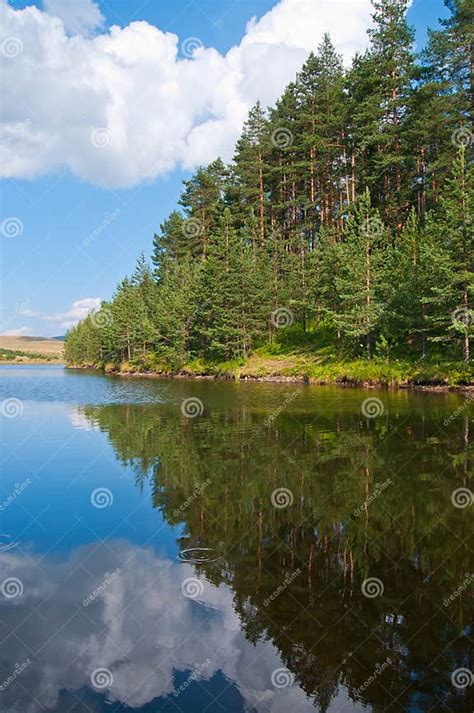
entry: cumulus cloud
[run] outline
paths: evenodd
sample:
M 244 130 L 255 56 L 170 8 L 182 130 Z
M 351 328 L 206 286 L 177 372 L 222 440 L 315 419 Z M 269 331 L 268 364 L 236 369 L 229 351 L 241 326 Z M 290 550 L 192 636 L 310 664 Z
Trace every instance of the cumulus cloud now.
M 58 702 L 65 691 L 79 691 L 85 687 L 91 688 L 91 673 L 103 667 L 113 673 L 106 699 L 113 704 L 123 703 L 135 709 L 173 694 L 175 672 L 197 670 L 196 678 L 203 685 L 221 670 L 229 683 L 238 688 L 246 703 L 246 709 L 262 713 L 282 713 L 289 710 L 310 713 L 315 708 L 297 683 L 284 690 L 275 689 L 271 683 L 271 673 L 283 664 L 277 649 L 266 640 L 253 644 L 246 639 L 233 606 L 233 591 L 224 585 L 217 587 L 202 579 L 202 592 L 196 600 L 182 595 L 182 582 L 197 575 L 192 566 L 158 558 L 151 549 L 140 548 L 122 541 L 108 540 L 106 544 L 95 544 L 75 550 L 65 562 L 54 558 L 18 554 L 13 550 L 0 554 L 3 577 L 14 577 L 22 583 L 22 596 L 12 599 L 0 598 L 4 639 L 9 641 L 1 657 L 5 681 L 18 664 L 31 659 L 20 677 L 2 692 L 2 701 L 10 713 L 34 713 L 62 708 Z M 28 621 L 26 641 L 13 633 L 24 629 L 24 621 Z
M 219 156 L 229 159 L 249 109 L 259 98 L 264 106 L 274 102 L 327 30 L 346 61 L 366 44 L 366 30 L 370 23 L 371 0 L 281 0 L 261 18 L 249 21 L 242 41 L 223 55 L 214 48 L 197 47 L 189 58 L 185 39 L 140 20 L 122 28 L 115 26 L 96 36 L 67 35 L 72 30 L 71 17 L 53 15 L 32 6 L 19 11 L 0 0 L 0 20 L 3 28 L 0 40 L 8 50 L 0 54 L 3 75 L 0 170 L 3 177 L 30 178 L 65 167 L 81 178 L 105 187 L 127 187 L 166 173 L 179 166 L 192 169 Z M 47 0 L 50 11 L 59 5 L 70 7 L 61 0 Z
M 91 0 L 44 0 L 43 5 L 46 12 L 61 19 L 65 29 L 71 35 L 80 34 L 88 35 L 93 31 L 103 26 L 105 19 L 96 3 Z
M 22 327 L 9 329 L 1 332 L 0 333 L 1 336 L 30 336 L 32 333 L 32 328 L 25 326 Z
M 76 325 L 81 320 L 85 318 L 90 312 L 99 308 L 101 303 L 101 299 L 97 297 L 89 297 L 77 300 L 73 302 L 71 307 L 65 312 L 53 314 L 48 314 L 27 308 L 19 311 L 22 316 L 30 317 L 42 320 L 48 322 L 58 323 L 61 328 L 68 329 Z

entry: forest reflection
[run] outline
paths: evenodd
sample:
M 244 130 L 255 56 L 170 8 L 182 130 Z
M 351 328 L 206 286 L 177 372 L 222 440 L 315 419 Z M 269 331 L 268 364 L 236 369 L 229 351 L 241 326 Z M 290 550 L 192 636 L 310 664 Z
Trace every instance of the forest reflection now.
M 186 560 L 190 550 L 196 550 L 195 569 L 215 585 L 226 583 L 234 593 L 234 604 L 246 636 L 252 642 L 268 638 L 279 649 L 284 663 L 317 706 L 326 711 L 340 684 L 346 687 L 352 700 L 371 705 L 374 711 L 472 710 L 472 688 L 453 685 L 452 673 L 460 668 L 472 668 L 473 568 L 470 508 L 453 505 L 452 491 L 470 486 L 468 409 L 449 420 L 450 410 L 426 399 L 405 405 L 401 414 L 394 409 L 377 419 L 365 419 L 360 412 L 360 397 L 348 391 L 344 408 L 326 408 L 317 414 L 303 396 L 272 420 L 263 401 L 241 403 L 236 398 L 229 409 L 209 408 L 201 418 L 186 418 L 176 404 L 84 406 L 83 415 L 107 434 L 120 462 L 133 467 L 138 488 L 150 480 L 154 507 L 161 509 L 169 525 L 183 525 L 179 544 Z M 275 507 L 273 493 L 281 487 L 290 492 L 292 502 L 286 507 Z M 376 577 L 375 597 L 365 581 Z

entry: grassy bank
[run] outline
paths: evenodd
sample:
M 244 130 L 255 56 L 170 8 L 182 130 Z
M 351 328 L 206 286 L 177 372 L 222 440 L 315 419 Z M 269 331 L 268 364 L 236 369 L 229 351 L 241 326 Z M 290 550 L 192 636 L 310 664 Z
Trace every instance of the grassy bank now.
M 423 359 L 392 354 L 377 354 L 371 359 L 343 359 L 334 353 L 334 346 L 325 342 L 324 335 L 288 333 L 280 336 L 279 341 L 259 348 L 250 357 L 226 362 L 208 362 L 198 359 L 179 364 L 173 364 L 151 355 L 119 364 L 110 363 L 76 365 L 103 369 L 106 373 L 119 373 L 123 375 L 145 374 L 166 376 L 211 377 L 248 380 L 301 381 L 317 384 L 340 384 L 397 386 L 466 387 L 474 384 L 473 368 L 458 361 L 449 361 L 445 356 L 433 354 Z

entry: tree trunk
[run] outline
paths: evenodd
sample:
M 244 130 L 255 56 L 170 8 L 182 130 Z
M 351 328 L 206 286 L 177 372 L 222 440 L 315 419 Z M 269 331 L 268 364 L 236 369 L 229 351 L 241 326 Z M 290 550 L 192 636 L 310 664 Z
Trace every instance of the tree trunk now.
M 366 297 L 367 319 L 367 325 L 369 330 L 369 313 L 371 305 L 371 296 L 370 292 L 371 288 L 371 275 L 370 254 L 369 229 L 369 225 L 367 221 L 367 226 L 366 230 L 367 234 L 366 243 L 366 253 L 365 257 L 366 267 Z M 368 331 L 367 336 L 367 355 L 370 360 L 371 357 L 371 346 L 370 331 Z
M 259 166 L 259 205 L 260 227 L 259 225 L 261 246 L 263 247 L 264 245 L 264 189 L 263 172 L 262 157 L 260 149 L 258 154 Z

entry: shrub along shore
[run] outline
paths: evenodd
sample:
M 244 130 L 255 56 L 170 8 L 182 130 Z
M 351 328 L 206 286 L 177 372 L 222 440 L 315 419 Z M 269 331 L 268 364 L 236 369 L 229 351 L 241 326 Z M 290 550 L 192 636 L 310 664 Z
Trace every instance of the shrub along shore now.
M 362 358 L 342 361 L 330 352 L 331 346 L 315 346 L 314 341 L 318 335 L 297 334 L 284 330 L 288 334 L 280 336 L 280 341 L 256 349 L 250 357 L 218 362 L 206 362 L 200 359 L 195 359 L 179 366 L 157 360 L 155 355 L 120 362 L 84 363 L 75 366 L 79 368 L 97 369 L 109 374 L 125 376 L 191 378 L 206 378 L 329 385 L 403 388 L 414 387 L 436 390 L 458 389 L 463 390 L 474 389 L 473 371 L 468 365 L 422 359 L 416 360 L 376 355 L 372 359 Z

